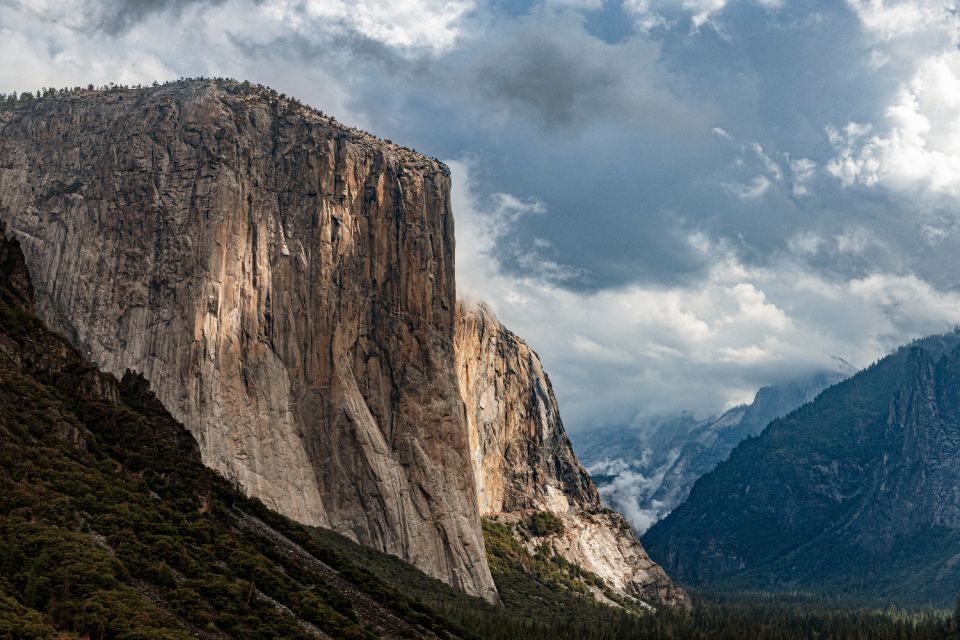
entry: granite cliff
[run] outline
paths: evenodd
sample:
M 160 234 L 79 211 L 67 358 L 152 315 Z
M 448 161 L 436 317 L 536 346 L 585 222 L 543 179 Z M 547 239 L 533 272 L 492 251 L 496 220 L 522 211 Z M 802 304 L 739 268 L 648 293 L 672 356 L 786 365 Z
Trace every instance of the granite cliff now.
M 602 507 L 597 489 L 575 456 L 561 420 L 553 389 L 536 353 L 517 336 L 505 328 L 487 306 L 461 303 L 457 307 L 455 348 L 460 385 L 466 407 L 471 459 L 477 482 L 477 500 L 483 516 L 499 523 L 520 525 L 545 512 L 556 516 L 555 525 L 524 541 L 531 552 L 545 543 L 556 554 L 603 579 L 604 584 L 619 594 L 658 604 L 688 605 L 688 598 L 647 555 L 630 527 L 620 515 Z M 524 531 L 525 527 L 515 526 L 513 531 Z
M 121 376 L 127 368 L 143 374 L 162 403 L 197 439 L 203 461 L 276 510 L 305 523 L 330 527 L 357 541 L 395 555 L 465 591 L 491 599 L 497 597 L 485 557 L 453 349 L 455 301 L 453 220 L 450 209 L 448 171 L 442 164 L 340 124 L 270 91 L 234 82 L 189 81 L 146 89 L 72 92 L 0 114 L 0 215 L 22 246 L 34 282 L 39 315 L 104 370 Z
M 194 80 L 149 88 L 62 92 L 0 113 L 0 220 L 21 246 L 35 287 L 36 310 L 45 323 L 108 373 L 138 372 L 169 412 L 195 436 L 202 461 L 267 506 L 302 523 L 330 528 L 362 544 L 393 554 L 463 591 L 493 601 L 498 597 L 484 549 L 480 514 L 509 520 L 550 512 L 565 522 L 548 540 L 559 555 L 597 575 L 618 592 L 645 602 L 686 604 L 687 598 L 648 557 L 622 518 L 601 506 L 596 489 L 572 452 L 548 380 L 535 353 L 484 310 L 472 311 L 456 304 L 449 171 L 439 162 L 341 124 L 282 95 L 245 82 Z
M 13 639 L 148 638 L 178 640 L 250 638 L 306 640 L 341 638 L 425 639 L 482 638 L 450 620 L 449 602 L 482 621 L 495 607 L 454 590 L 390 556 L 371 551 L 329 531 L 299 525 L 244 497 L 219 475 L 202 465 L 197 441 L 158 402 L 141 376 L 126 372 L 121 380 L 90 365 L 64 337 L 49 331 L 34 313 L 35 295 L 17 240 L 7 240 L 0 222 L 0 637 Z M 436 592 L 445 608 L 442 617 L 418 598 Z M 400 572 L 406 591 L 397 591 L 389 579 Z M 425 594 L 421 585 L 436 585 Z

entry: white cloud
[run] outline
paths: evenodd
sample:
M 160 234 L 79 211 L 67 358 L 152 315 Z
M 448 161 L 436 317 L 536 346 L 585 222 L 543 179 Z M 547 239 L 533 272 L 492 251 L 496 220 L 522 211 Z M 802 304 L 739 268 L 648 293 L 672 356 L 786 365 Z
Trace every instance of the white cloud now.
M 816 172 L 816 163 L 806 158 L 791 160 L 788 154 L 782 154 L 786 164 L 782 165 L 769 154 L 758 141 L 748 145 L 739 143 L 722 128 L 716 127 L 711 132 L 716 136 L 731 143 L 738 151 L 738 155 L 733 162 L 733 167 L 742 172 L 759 173 L 745 182 L 722 182 L 721 185 L 725 190 L 743 200 L 756 200 L 761 198 L 776 184 L 786 182 L 795 197 L 809 195 L 808 184 Z M 787 178 L 785 166 L 790 170 Z
M 768 174 L 776 181 L 782 180 L 783 174 L 781 167 L 767 154 L 759 143 L 755 142 L 752 146 L 752 149 L 758 158 L 759 158 Z
M 758 199 L 767 193 L 772 183 L 769 178 L 763 175 L 755 176 L 748 184 L 732 183 L 725 183 L 723 186 L 731 193 L 744 200 L 753 200 Z
M 847 229 L 835 237 L 838 252 L 844 254 L 861 255 L 870 244 L 878 244 L 869 231 L 861 227 Z
M 642 474 L 629 469 L 621 469 L 612 482 L 600 488 L 599 491 L 604 501 L 621 513 L 641 535 L 648 529 L 657 521 L 666 515 L 664 504 L 657 501 L 650 501 L 651 508 L 645 509 L 639 506 L 640 498 L 647 498 L 660 486 L 666 467 L 650 478 Z M 623 461 L 613 461 L 606 467 L 610 469 L 621 468 L 615 463 Z M 596 473 L 601 469 L 592 467 L 589 473 Z
M 665 26 L 670 22 L 667 16 L 680 12 L 690 21 L 691 33 L 697 33 L 704 25 L 711 24 L 717 28 L 710 20 L 719 13 L 729 4 L 731 0 L 624 0 L 623 4 L 624 8 L 634 14 L 639 28 L 646 31 Z M 752 0 L 757 4 L 765 7 L 776 8 L 783 4 L 783 0 Z
M 878 133 L 872 125 L 850 123 L 841 130 L 828 127 L 828 136 L 835 149 L 835 156 L 827 165 L 827 170 L 847 186 L 858 184 L 869 186 L 880 185 L 897 191 L 939 194 L 955 197 L 960 195 L 960 52 L 955 51 L 924 60 L 911 81 L 900 88 L 896 102 L 886 109 L 886 130 Z
M 861 21 L 865 28 L 882 39 L 887 41 L 930 32 L 941 32 L 954 37 L 958 30 L 958 20 L 955 3 L 949 0 L 848 0 L 848 4 Z
M 453 204 L 458 226 L 458 285 L 462 294 L 489 302 L 504 322 L 537 349 L 556 386 L 565 421 L 574 428 L 661 415 L 674 415 L 685 409 L 712 415 L 735 404 L 764 384 L 835 367 L 834 355 L 862 367 L 911 338 L 947 330 L 960 321 L 960 293 L 939 291 L 915 275 L 879 272 L 846 280 L 828 280 L 785 254 L 767 268 L 745 266 L 732 252 L 701 234 L 691 235 L 691 244 L 710 259 L 712 266 L 704 279 L 685 286 L 640 285 L 584 292 L 569 290 L 540 272 L 509 273 L 498 266 L 496 252 L 505 238 L 512 238 L 511 225 L 529 200 L 496 199 L 489 208 L 480 207 L 470 187 L 470 163 L 450 162 L 454 180 Z M 809 252 L 825 250 L 856 255 L 874 241 L 864 229 L 853 227 L 836 236 L 797 236 L 791 248 Z M 538 215 L 550 215 L 537 206 Z
M 728 141 L 733 141 L 732 136 L 724 129 L 720 127 L 712 127 L 711 133 L 719 137 Z
M 103 32 L 127 5 L 93 0 L 32 0 L 0 2 L 0 90 L 24 92 L 47 86 L 57 87 L 92 84 L 134 84 L 173 80 L 182 76 L 229 76 L 260 82 L 296 96 L 358 126 L 368 126 L 364 116 L 348 108 L 350 77 L 339 72 L 335 57 L 345 54 L 342 42 L 361 37 L 376 41 L 401 56 L 434 56 L 450 50 L 464 35 L 466 22 L 474 6 L 474 0 L 361 0 L 357 3 L 338 0 L 227 0 L 223 2 L 186 2 L 157 5 L 150 10 L 134 15 L 116 31 Z M 327 64 L 290 60 L 297 50 L 294 41 L 323 51 Z
M 810 255 L 817 254 L 825 241 L 823 237 L 815 232 L 805 231 L 791 237 L 788 241 L 788 246 L 791 251 L 798 254 L 808 254 Z
M 848 5 L 858 17 L 873 46 L 864 65 L 877 73 L 879 82 L 893 82 L 894 97 L 885 108 L 883 121 L 868 123 L 851 122 L 842 127 L 828 127 L 827 132 L 835 155 L 826 165 L 827 171 L 847 186 L 881 187 L 913 197 L 957 197 L 960 193 L 960 52 L 956 49 L 960 34 L 960 15 L 954 0 L 848 0 Z
M 451 48 L 462 34 L 462 21 L 475 7 L 473 0 L 353 0 L 348 2 L 343 0 L 304 0 L 298 3 L 287 0 L 274 0 L 266 5 L 292 24 L 313 31 L 330 22 L 338 23 L 362 35 L 390 46 L 413 49 L 428 48 L 439 52 Z
M 792 192 L 795 197 L 800 197 L 809 195 L 809 189 L 808 184 L 816 174 L 817 164 L 813 161 L 807 158 L 801 158 L 794 160 L 788 158 L 788 162 L 792 177 Z

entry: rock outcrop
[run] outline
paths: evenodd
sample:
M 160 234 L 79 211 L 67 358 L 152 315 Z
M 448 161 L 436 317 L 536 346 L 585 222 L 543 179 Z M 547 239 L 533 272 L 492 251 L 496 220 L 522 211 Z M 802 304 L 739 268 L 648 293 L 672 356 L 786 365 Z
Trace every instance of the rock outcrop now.
M 477 501 L 484 516 L 502 522 L 513 523 L 541 512 L 553 513 L 562 523 L 558 530 L 536 538 L 530 545 L 548 544 L 556 553 L 604 579 L 605 584 L 621 594 L 654 604 L 685 605 L 690 601 L 682 590 L 674 586 L 662 569 L 649 558 L 630 527 L 620 515 L 603 508 L 596 488 L 575 456 L 561 420 L 553 390 L 536 353 L 500 323 L 488 307 L 460 302 L 457 306 L 455 349 L 460 386 L 467 412 L 471 460 L 477 484 Z
M 387 551 L 468 592 L 493 599 L 496 592 L 485 558 L 462 404 L 454 366 L 454 239 L 447 170 L 442 164 L 344 126 L 277 94 L 232 82 L 190 81 L 147 89 L 73 92 L 0 114 L 0 217 L 23 247 L 43 319 L 107 371 L 121 375 L 127 368 L 144 374 L 160 401 L 197 437 L 203 461 L 276 510 L 305 523 L 328 526 L 364 544 Z

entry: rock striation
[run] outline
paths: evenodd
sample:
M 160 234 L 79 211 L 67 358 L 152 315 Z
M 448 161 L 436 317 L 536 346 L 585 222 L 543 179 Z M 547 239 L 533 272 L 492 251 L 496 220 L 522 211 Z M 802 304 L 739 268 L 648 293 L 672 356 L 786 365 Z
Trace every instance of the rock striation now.
M 484 517 L 512 524 L 543 511 L 556 515 L 563 524 L 557 531 L 528 542 L 532 546 L 546 544 L 564 558 L 603 578 L 605 584 L 621 594 L 647 602 L 671 605 L 688 605 L 687 595 L 673 584 L 661 568 L 649 558 L 630 527 L 620 515 L 603 508 L 596 488 L 574 453 L 561 421 L 553 389 L 536 353 L 518 337 L 504 327 L 487 306 L 459 302 L 457 308 L 455 347 L 458 377 L 467 415 L 471 460 L 476 481 L 478 503 Z
M 493 599 L 497 596 L 485 558 L 464 417 L 454 362 L 454 238 L 447 169 L 440 163 L 352 129 L 265 89 L 224 81 L 187 81 L 148 89 L 73 92 L 0 114 L 0 217 L 23 248 L 42 318 L 107 371 L 120 376 L 127 368 L 143 374 L 162 403 L 197 439 L 203 461 L 269 506 L 304 523 L 330 527 L 359 542 L 393 554 L 470 593 Z

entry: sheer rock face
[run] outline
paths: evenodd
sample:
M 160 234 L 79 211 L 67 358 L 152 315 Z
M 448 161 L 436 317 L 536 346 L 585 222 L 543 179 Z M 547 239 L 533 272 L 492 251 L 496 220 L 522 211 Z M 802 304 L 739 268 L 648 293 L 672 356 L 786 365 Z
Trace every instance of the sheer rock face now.
M 464 401 L 466 406 L 471 458 L 476 479 L 478 501 L 481 514 L 531 509 L 561 513 L 573 508 L 592 508 L 599 505 L 599 496 L 587 473 L 577 460 L 563 427 L 552 388 L 536 353 L 500 323 L 489 308 L 483 305 L 475 307 L 460 301 L 458 305 L 455 345 L 458 372 Z
M 42 316 L 107 371 L 120 375 L 128 368 L 143 373 L 162 402 L 197 438 L 204 461 L 277 510 L 304 523 L 328 526 L 362 543 L 390 552 L 465 591 L 492 599 L 497 597 L 485 558 L 452 347 L 455 305 L 453 224 L 449 199 L 449 173 L 443 165 L 356 131 L 264 91 L 229 83 L 191 81 L 152 89 L 78 93 L 0 115 L 0 216 L 22 245 Z
M 556 514 L 563 522 L 563 531 L 537 540 L 537 544 L 546 543 L 563 557 L 602 577 L 607 584 L 619 592 L 649 602 L 673 605 L 688 605 L 687 595 L 673 584 L 664 571 L 648 557 L 629 525 L 618 515 L 602 507 L 598 492 L 574 453 L 563 426 L 552 387 L 536 353 L 500 323 L 488 307 L 459 302 L 457 308 L 455 349 L 461 390 L 466 408 L 471 455 L 481 513 L 496 520 L 514 522 L 540 510 Z

